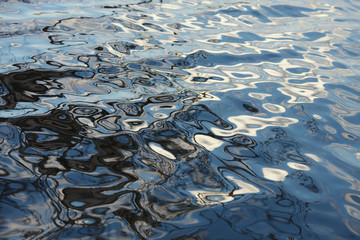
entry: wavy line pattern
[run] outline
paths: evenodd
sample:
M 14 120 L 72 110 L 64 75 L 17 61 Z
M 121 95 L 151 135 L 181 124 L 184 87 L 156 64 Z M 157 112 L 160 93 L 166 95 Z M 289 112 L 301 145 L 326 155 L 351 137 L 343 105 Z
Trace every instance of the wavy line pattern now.
M 289 1 L 236 1 L 232 0 L 204 1 L 171 0 L 153 1 L 84 1 L 0 0 L 0 236 L 5 239 L 303 239 L 356 239 L 360 237 L 360 200 L 359 187 L 360 135 L 359 34 L 360 6 L 357 1 L 308 0 L 300 4 Z

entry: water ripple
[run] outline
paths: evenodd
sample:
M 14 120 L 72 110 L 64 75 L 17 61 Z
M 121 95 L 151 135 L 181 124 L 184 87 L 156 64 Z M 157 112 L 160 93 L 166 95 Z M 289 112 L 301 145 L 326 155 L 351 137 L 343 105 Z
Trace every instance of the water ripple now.
M 333 2 L 308 0 L 300 5 L 287 1 L 256 1 L 250 2 L 228 1 L 78 1 L 57 0 L 50 3 L 41 0 L 17 1 L 0 1 L 0 170 L 1 236 L 7 239 L 88 239 L 99 238 L 154 239 L 325 239 L 331 238 L 352 239 L 360 237 L 359 194 L 360 127 L 359 122 L 359 34 L 357 26 L 360 6 L 356 1 Z

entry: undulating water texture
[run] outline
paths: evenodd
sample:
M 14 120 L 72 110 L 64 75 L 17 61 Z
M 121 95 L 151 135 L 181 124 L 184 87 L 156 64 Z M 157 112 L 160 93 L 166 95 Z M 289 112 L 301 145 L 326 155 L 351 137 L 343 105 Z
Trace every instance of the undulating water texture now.
M 303 1 L 259 0 L 251 1 L 215 0 L 199 1 L 187 0 L 141 1 L 89 0 L 0 0 L 0 239 L 283 239 L 360 239 L 360 2 L 356 0 L 309 0 Z

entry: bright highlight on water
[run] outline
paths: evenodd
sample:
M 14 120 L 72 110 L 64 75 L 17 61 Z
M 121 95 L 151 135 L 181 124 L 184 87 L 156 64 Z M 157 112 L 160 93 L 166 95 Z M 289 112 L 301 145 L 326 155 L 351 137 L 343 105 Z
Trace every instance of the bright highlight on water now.
M 360 3 L 354 0 L 340 1 L 321 0 L 317 1 L 192 1 L 178 0 L 134 1 L 2 0 L 0 6 L 0 239 L 15 239 L 360 239 L 360 73 L 359 69 L 360 43 Z

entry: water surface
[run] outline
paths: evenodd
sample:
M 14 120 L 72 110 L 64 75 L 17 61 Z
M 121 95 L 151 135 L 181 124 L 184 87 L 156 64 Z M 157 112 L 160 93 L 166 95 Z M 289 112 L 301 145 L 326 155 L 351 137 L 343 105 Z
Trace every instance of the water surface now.
M 84 1 L 2 0 L 0 5 L 0 237 L 6 239 L 360 239 L 360 73 L 359 69 L 360 39 L 360 4 L 357 0 L 337 1 L 326 0 L 297 2 L 293 1 L 182 1 Z

